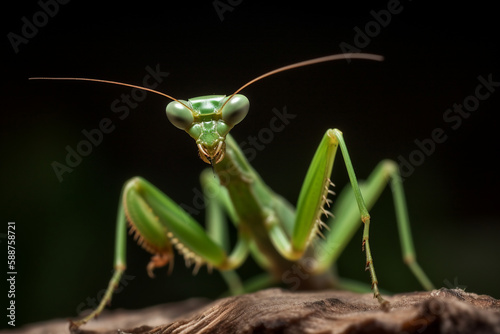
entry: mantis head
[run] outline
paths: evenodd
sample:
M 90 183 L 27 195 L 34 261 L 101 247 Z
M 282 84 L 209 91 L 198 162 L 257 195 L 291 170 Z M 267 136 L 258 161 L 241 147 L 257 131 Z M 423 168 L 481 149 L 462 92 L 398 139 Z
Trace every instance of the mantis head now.
M 238 94 L 241 90 L 259 80 L 278 73 L 292 69 L 324 62 L 346 59 L 360 59 L 382 61 L 383 57 L 378 55 L 361 53 L 345 53 L 316 58 L 281 67 L 266 73 L 246 83 L 229 96 L 219 95 L 204 96 L 185 100 L 178 100 L 171 96 L 148 88 L 129 84 L 106 80 L 85 78 L 69 78 L 35 77 L 30 79 L 70 80 L 98 82 L 125 86 L 152 92 L 174 101 L 168 104 L 166 110 L 167 116 L 171 123 L 178 128 L 186 131 L 196 142 L 202 160 L 209 164 L 218 163 L 225 157 L 225 138 L 229 131 L 237 124 L 242 121 L 248 112 L 249 102 L 245 96 Z
M 187 132 L 196 142 L 199 152 L 200 158 L 208 164 L 218 163 L 224 158 L 225 152 L 225 140 L 226 136 L 233 127 L 244 119 L 248 112 L 249 108 L 249 100 L 244 96 L 240 94 L 235 94 L 229 97 L 222 95 L 214 95 L 192 98 L 186 101 L 182 100 L 172 101 L 167 105 L 166 112 L 169 121 L 176 127 Z

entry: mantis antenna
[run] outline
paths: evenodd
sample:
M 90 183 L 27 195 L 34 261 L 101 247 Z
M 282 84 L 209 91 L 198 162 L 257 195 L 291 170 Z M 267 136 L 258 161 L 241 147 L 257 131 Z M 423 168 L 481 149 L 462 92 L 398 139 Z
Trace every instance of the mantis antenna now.
M 384 57 L 380 55 L 363 53 L 344 53 L 316 58 L 304 61 L 281 67 L 277 69 L 268 72 L 262 75 L 251 80 L 239 88 L 229 97 L 221 108 L 222 109 L 227 102 L 235 95 L 243 89 L 252 84 L 262 79 L 275 74 L 285 71 L 306 66 L 324 62 L 339 60 L 344 59 L 361 59 L 377 61 L 383 61 Z
M 239 92 L 248 86 L 262 79 L 281 72 L 289 70 L 319 63 L 344 59 L 361 59 L 377 61 L 383 61 L 383 56 L 373 54 L 361 53 L 344 53 L 316 58 L 304 61 L 281 67 L 277 69 L 268 72 L 249 81 L 239 88 L 232 94 L 228 98 L 219 110 L 222 110 L 225 105 Z M 30 77 L 29 80 L 63 80 L 86 81 L 105 83 L 131 87 L 151 92 L 168 98 L 181 104 L 188 109 L 191 110 L 188 106 L 171 96 L 161 92 L 148 88 L 140 86 L 119 82 L 107 80 L 87 78 L 59 77 Z
M 166 97 L 181 104 L 188 109 L 191 110 L 188 106 L 171 96 L 161 92 L 148 88 L 140 86 L 119 82 L 107 80 L 88 78 L 63 77 L 30 77 L 29 80 L 63 80 L 84 81 L 97 82 L 125 86 L 147 91 Z

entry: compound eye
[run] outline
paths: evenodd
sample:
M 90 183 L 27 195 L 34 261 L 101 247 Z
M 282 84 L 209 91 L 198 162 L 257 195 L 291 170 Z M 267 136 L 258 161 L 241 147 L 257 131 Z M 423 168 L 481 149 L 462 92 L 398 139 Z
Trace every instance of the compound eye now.
M 194 118 L 191 110 L 182 104 L 176 101 L 173 101 L 168 104 L 166 109 L 166 113 L 169 120 L 174 126 L 182 130 L 186 130 L 190 128 L 194 122 Z
M 244 95 L 236 94 L 224 107 L 222 111 L 222 118 L 228 125 L 232 127 L 240 122 L 244 119 L 248 112 L 249 108 L 249 101 Z

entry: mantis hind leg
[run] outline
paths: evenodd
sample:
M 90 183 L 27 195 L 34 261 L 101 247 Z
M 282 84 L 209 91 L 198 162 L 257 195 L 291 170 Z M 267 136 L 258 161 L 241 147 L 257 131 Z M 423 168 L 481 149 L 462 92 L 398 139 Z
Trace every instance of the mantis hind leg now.
M 384 189 L 390 184 L 392 192 L 402 252 L 403 260 L 408 266 L 421 285 L 427 290 L 431 290 L 435 288 L 416 260 L 416 254 L 412 239 L 407 207 L 398 166 L 394 161 L 389 160 L 385 160 L 379 163 L 366 181 L 360 185 L 361 192 L 365 201 L 367 209 L 371 209 Z M 359 213 L 353 198 L 352 189 L 347 188 L 340 194 L 332 211 L 335 217 L 328 222 L 331 230 L 325 242 L 322 243 L 321 251 L 318 260 L 318 270 L 323 270 L 328 267 L 337 260 L 341 253 L 353 236 L 359 226 Z
M 227 217 L 233 222 L 237 229 L 240 223 L 234 207 L 230 199 L 227 189 L 221 186 L 212 169 L 206 169 L 201 173 L 200 180 L 202 187 L 205 201 L 207 234 L 220 246 L 226 251 L 229 251 L 230 245 Z M 267 272 L 243 281 L 241 279 L 235 270 L 225 270 L 220 272 L 229 289 L 228 293 L 223 296 L 232 295 L 236 295 L 256 291 L 276 283 L 272 276 Z M 249 245 L 252 256 L 263 269 L 268 269 L 269 265 L 256 248 L 255 244 Z
M 229 243 L 230 243 L 227 219 L 225 214 L 229 215 L 230 219 L 237 225 L 238 218 L 233 207 L 226 189 L 221 186 L 219 181 L 214 176 L 213 170 L 207 169 L 201 173 L 200 180 L 204 196 L 206 212 L 206 220 L 207 234 L 221 247 L 227 252 L 230 248 Z M 239 276 L 234 270 L 229 270 L 225 271 L 220 271 L 221 275 L 228 287 L 231 295 L 238 295 L 244 293 L 243 285 Z

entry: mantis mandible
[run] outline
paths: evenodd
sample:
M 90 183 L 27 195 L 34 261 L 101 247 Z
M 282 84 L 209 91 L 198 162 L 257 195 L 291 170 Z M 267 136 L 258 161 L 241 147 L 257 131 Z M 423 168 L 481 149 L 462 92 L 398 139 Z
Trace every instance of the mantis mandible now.
M 212 167 L 201 174 L 201 183 L 207 197 L 206 232 L 190 215 L 152 184 L 140 177 L 134 177 L 125 183 L 120 197 L 116 227 L 116 239 L 113 274 L 105 294 L 95 310 L 83 319 L 71 323 L 70 328 L 75 329 L 98 316 L 111 299 L 113 292 L 126 268 L 126 249 L 127 225 L 138 243 L 153 255 L 146 269 L 152 278 L 154 269 L 168 265 L 171 272 L 175 248 L 184 258 L 187 266 L 194 266 L 195 274 L 202 265 L 220 270 L 232 293 L 241 293 L 245 290 L 235 271 L 251 254 L 268 274 L 268 279 L 261 282 L 278 282 L 293 265 L 303 265 L 302 260 L 307 258 L 307 269 L 310 276 L 307 288 L 316 289 L 342 286 L 342 280 L 334 276 L 331 268 L 362 221 L 364 226 L 362 244 L 366 257 L 366 269 L 370 272 L 373 295 L 381 304 L 387 306 L 387 301 L 381 296 L 372 256 L 369 237 L 370 217 L 369 211 L 387 184 L 391 185 L 404 261 L 425 289 L 433 289 L 433 285 L 417 262 L 411 234 L 405 198 L 397 164 L 389 160 L 381 161 L 363 185 L 358 183 L 342 132 L 337 129 L 328 129 L 321 140 L 307 172 L 295 207 L 267 186 L 256 171 L 252 168 L 229 131 L 246 117 L 249 109 L 249 100 L 238 92 L 259 80 L 283 71 L 324 62 L 346 59 L 384 60 L 380 55 L 356 53 L 326 56 L 285 66 L 266 73 L 248 82 L 230 95 L 213 95 L 181 100 L 144 87 L 104 80 L 83 78 L 30 78 L 39 79 L 80 80 L 122 85 L 150 91 L 173 100 L 166 107 L 167 117 L 174 126 L 187 132 L 196 142 L 201 159 Z M 332 194 L 330 176 L 338 147 L 343 157 L 353 195 L 340 195 L 331 211 L 328 195 Z M 237 228 L 238 238 L 232 250 L 228 250 L 223 215 L 227 215 Z M 316 238 L 324 228 L 330 230 L 326 237 Z

